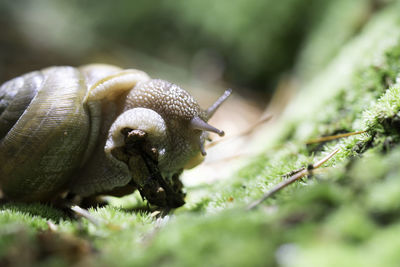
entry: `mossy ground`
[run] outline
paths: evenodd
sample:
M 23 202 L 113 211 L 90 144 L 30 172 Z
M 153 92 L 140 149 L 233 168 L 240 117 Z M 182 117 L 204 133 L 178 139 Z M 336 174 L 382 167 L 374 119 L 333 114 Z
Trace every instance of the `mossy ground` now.
M 3 204 L 0 209 L 0 265 L 34 263 L 46 266 L 57 264 L 90 264 L 98 266 L 350 266 L 397 266 L 400 261 L 400 166 L 400 49 L 400 31 L 399 4 L 394 4 L 373 17 L 352 40 L 345 45 L 324 70 L 317 73 L 312 81 L 302 86 L 301 93 L 291 105 L 268 137 L 260 141 L 266 147 L 265 152 L 249 160 L 249 164 L 230 178 L 201 188 L 188 188 L 189 196 L 199 190 L 207 192 L 200 199 L 190 198 L 185 206 L 165 216 L 160 216 L 146 210 L 137 194 L 120 199 L 111 199 L 108 206 L 90 210 L 91 214 L 100 221 L 95 225 L 85 220 L 72 220 L 58 209 L 38 204 Z M 341 148 L 338 154 L 312 175 L 286 188 L 251 211 L 246 210 L 246 206 L 282 180 L 282 175 L 321 159 L 337 147 Z M 323 136 L 361 130 L 365 133 L 321 144 L 307 145 L 305 141 Z M 48 220 L 59 227 L 54 234 L 48 234 Z

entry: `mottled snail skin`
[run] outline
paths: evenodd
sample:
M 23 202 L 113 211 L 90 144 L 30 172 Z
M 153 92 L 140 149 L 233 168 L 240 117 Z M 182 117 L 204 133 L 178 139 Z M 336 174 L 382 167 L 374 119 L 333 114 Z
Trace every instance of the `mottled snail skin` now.
M 115 66 L 96 64 L 78 68 L 68 67 L 52 67 L 23 75 L 7 82 L 0 87 L 0 187 L 5 198 L 22 201 L 50 201 L 64 192 L 83 197 L 88 197 L 103 194 L 123 195 L 137 189 L 150 203 L 162 206 L 179 206 L 183 204 L 182 185 L 178 178 L 184 168 L 195 166 L 201 162 L 205 154 L 204 143 L 208 135 L 207 130 L 223 136 L 223 132 L 206 123 L 219 106 L 229 95 L 228 91 L 207 110 L 202 110 L 195 100 L 184 90 L 174 84 L 161 80 L 153 80 L 144 72 L 137 70 L 123 70 Z

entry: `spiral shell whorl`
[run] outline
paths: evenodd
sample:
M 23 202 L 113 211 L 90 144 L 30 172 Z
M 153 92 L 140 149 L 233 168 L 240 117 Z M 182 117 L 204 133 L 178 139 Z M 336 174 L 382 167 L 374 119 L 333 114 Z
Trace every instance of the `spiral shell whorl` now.
M 62 186 L 70 179 L 72 173 L 77 169 L 86 146 L 89 127 L 89 118 L 83 103 L 83 99 L 87 91 L 82 74 L 73 67 L 55 67 L 44 70 L 33 75 L 37 77 L 43 76 L 42 82 L 36 84 L 32 83 L 32 76 L 22 76 L 24 82 L 12 84 L 13 90 L 17 92 L 12 102 L 3 114 L 16 103 L 21 103 L 25 109 L 12 127 L 0 141 L 0 187 L 7 198 L 29 201 L 45 200 L 61 190 Z M 28 91 L 32 98 L 27 100 L 23 92 Z

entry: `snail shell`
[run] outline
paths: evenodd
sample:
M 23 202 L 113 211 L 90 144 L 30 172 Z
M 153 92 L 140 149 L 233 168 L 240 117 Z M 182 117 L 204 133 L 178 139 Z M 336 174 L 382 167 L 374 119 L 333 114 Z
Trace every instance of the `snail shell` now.
M 163 206 L 178 206 L 183 204 L 182 185 L 178 178 L 184 168 L 192 167 L 200 163 L 205 155 L 204 143 L 210 130 L 222 136 L 223 132 L 206 123 L 219 106 L 230 95 L 229 90 L 207 110 L 201 109 L 198 104 L 187 92 L 176 85 L 163 80 L 152 79 L 141 70 L 124 70 L 112 65 L 93 64 L 78 68 L 70 67 L 52 67 L 22 75 L 3 84 L 0 89 L 0 186 L 5 198 L 23 201 L 49 201 L 65 191 L 84 197 L 102 194 L 125 194 L 137 188 L 150 203 Z

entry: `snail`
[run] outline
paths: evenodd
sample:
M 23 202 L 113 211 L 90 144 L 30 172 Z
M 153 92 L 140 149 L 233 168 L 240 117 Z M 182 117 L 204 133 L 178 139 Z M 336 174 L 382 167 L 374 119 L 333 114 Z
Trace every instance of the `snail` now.
M 78 196 L 82 198 L 89 198 L 101 195 L 122 196 L 138 190 L 144 199 L 157 206 L 174 208 L 183 205 L 185 195 L 179 177 L 184 169 L 191 168 L 201 163 L 206 153 L 204 147 L 210 131 L 223 137 L 224 132 L 206 123 L 232 92 L 228 89 L 217 101 L 206 110 L 202 109 L 193 97 L 179 86 L 164 80 L 150 78 L 145 72 L 134 69 L 122 69 L 115 66 L 103 64 L 92 64 L 80 67 L 56 66 L 28 73 L 4 83 L 0 88 L 0 188 L 5 199 L 27 202 L 49 202 L 61 196 Z

